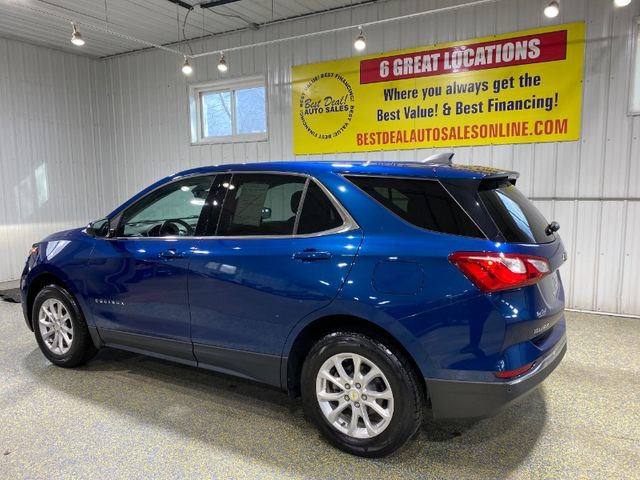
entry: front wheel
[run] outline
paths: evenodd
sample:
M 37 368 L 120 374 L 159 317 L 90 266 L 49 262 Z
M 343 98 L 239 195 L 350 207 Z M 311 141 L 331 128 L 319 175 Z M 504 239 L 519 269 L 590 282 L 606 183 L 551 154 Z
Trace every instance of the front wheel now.
M 97 351 L 91 339 L 85 320 L 79 307 L 73 296 L 64 289 L 56 285 L 49 285 L 41 290 L 36 296 L 33 307 L 32 315 L 35 337 L 42 352 L 53 364 L 63 367 L 73 367 L 83 364 L 93 357 Z
M 316 343 L 307 356 L 302 371 L 302 396 L 305 413 L 318 427 L 321 432 L 332 444 L 345 451 L 359 456 L 376 457 L 387 455 L 398 449 L 415 434 L 421 424 L 424 401 L 424 393 L 417 377 L 401 353 L 393 351 L 383 344 L 363 334 L 351 332 L 335 332 L 326 336 Z

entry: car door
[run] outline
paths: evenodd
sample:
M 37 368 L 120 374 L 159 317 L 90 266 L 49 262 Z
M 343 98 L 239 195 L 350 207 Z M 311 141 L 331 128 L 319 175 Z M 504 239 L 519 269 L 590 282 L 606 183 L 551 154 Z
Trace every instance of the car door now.
M 189 286 L 191 313 L 191 336 L 194 346 L 194 353 L 200 365 L 219 370 L 228 371 L 279 386 L 280 355 L 287 336 L 295 324 L 306 315 L 330 303 L 337 294 L 349 271 L 363 234 L 348 214 L 318 182 L 304 175 L 261 173 L 238 173 L 217 178 L 210 197 L 212 222 L 206 237 L 199 240 L 190 265 Z
M 125 210 L 114 222 L 115 234 L 112 238 L 98 238 L 90 259 L 87 283 L 93 314 L 102 339 L 108 344 L 151 352 L 193 362 L 190 334 L 189 306 L 187 284 L 189 262 L 195 248 L 195 234 L 204 226 L 199 220 L 214 177 L 208 175 L 190 177 L 172 182 L 153 191 Z

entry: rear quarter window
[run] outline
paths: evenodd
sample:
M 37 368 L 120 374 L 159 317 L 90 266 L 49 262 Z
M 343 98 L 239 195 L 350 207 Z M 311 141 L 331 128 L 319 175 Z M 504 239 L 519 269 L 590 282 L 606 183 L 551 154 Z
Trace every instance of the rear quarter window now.
M 296 233 L 299 234 L 309 234 L 328 231 L 339 227 L 344 223 L 342 218 L 329 198 L 323 193 L 321 189 L 315 182 L 311 181 L 304 196 L 304 200 Z
M 345 177 L 386 208 L 406 221 L 418 227 L 437 232 L 479 238 L 486 238 L 481 231 L 466 213 L 437 180 L 401 178 L 378 176 L 347 176 Z

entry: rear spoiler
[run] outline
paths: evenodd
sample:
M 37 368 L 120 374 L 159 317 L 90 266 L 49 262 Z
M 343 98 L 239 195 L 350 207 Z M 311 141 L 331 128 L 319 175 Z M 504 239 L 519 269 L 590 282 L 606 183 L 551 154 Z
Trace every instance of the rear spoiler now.
M 500 184 L 504 184 L 505 180 L 514 185 L 515 185 L 519 177 L 519 173 L 514 171 L 500 171 L 483 177 L 480 182 L 479 189 L 481 190 L 486 189 L 497 188 Z
M 455 169 L 462 169 L 476 172 L 482 175 L 482 181 L 489 180 L 489 181 L 493 180 L 508 179 L 513 185 L 519 177 L 519 172 L 500 169 L 498 168 L 473 165 L 468 165 L 452 164 L 451 167 Z
M 473 165 L 469 165 L 453 164 L 453 160 L 454 152 L 449 151 L 447 152 L 443 152 L 432 155 L 419 162 L 420 164 L 439 166 L 447 166 L 452 168 L 469 170 L 483 174 L 482 180 L 494 180 L 507 178 L 511 183 L 515 185 L 516 181 L 519 177 L 519 172 L 504 170 L 496 168 Z

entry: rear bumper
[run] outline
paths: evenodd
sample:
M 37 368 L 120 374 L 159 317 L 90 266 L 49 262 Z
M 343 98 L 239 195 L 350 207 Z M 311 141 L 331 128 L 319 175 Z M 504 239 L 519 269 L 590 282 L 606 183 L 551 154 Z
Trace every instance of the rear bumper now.
M 505 382 L 500 381 L 490 382 L 471 382 L 455 380 L 426 379 L 427 387 L 431 399 L 434 418 L 438 420 L 453 419 L 467 419 L 488 417 L 498 412 L 533 390 L 559 365 L 567 350 L 566 336 L 563 336 L 549 353 L 537 361 L 533 369 L 527 373 L 513 380 Z

